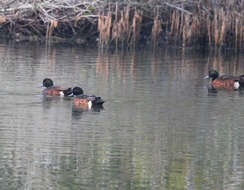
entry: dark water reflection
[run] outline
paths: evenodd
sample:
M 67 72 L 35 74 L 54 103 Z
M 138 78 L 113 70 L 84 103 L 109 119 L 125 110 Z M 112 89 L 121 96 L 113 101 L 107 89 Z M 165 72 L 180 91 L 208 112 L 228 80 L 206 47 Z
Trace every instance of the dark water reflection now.
M 234 56 L 226 55 L 213 55 L 201 52 L 194 53 L 171 50 L 165 50 L 155 53 L 148 51 L 142 51 L 126 53 L 103 53 L 96 50 L 87 50 L 69 47 L 57 47 L 47 48 L 38 46 L 12 45 L 0 44 L 0 102 L 1 106 L 0 117 L 0 179 L 1 189 L 102 189 L 106 190 L 123 189 L 197 190 L 216 189 L 240 190 L 244 188 L 244 129 L 244 97 L 242 92 L 207 92 L 207 82 L 202 79 L 210 67 L 218 69 L 220 73 L 239 74 L 244 74 L 243 55 Z M 65 87 L 81 85 L 87 93 L 101 96 L 106 100 L 103 110 L 82 111 L 73 107 L 70 99 L 50 98 L 46 99 L 40 95 L 39 85 L 44 77 L 53 78 L 56 83 Z

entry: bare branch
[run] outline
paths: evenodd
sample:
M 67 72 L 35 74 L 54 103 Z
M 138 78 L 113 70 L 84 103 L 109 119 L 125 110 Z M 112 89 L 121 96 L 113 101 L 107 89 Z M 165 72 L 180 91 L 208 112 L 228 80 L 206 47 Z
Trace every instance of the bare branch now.
M 174 8 L 178 10 L 188 14 L 191 15 L 193 14 L 189 11 L 182 8 L 176 6 L 167 2 L 165 2 L 165 5 L 170 6 L 168 7 Z

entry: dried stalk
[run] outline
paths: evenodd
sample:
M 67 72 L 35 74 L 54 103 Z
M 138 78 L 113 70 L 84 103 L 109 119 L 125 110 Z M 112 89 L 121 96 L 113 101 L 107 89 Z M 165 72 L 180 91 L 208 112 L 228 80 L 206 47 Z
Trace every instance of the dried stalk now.
M 98 35 L 95 38 L 99 37 L 99 44 L 103 46 L 108 46 L 112 44 L 123 47 L 127 45 L 135 46 L 138 42 L 143 33 L 142 28 L 148 31 L 146 40 L 151 38 L 154 46 L 158 43 L 158 39 L 162 32 L 166 30 L 166 34 L 167 43 L 171 42 L 184 45 L 192 45 L 204 40 L 211 46 L 221 47 L 231 44 L 237 48 L 243 47 L 244 35 L 244 14 L 243 10 L 244 6 L 244 0 L 221 1 L 219 0 L 214 1 L 172 0 L 166 0 L 162 1 L 154 0 L 146 1 L 130 0 L 109 0 L 111 1 L 103 0 L 2 0 L 0 3 L 0 27 L 12 35 L 16 33 L 22 33 L 25 35 L 34 35 L 43 36 L 48 40 L 53 36 L 72 37 L 78 33 L 83 35 L 90 35 L 89 31 L 93 30 L 92 34 Z M 154 12 L 155 7 L 157 7 L 157 13 Z M 91 29 L 86 29 L 88 25 Z M 82 29 L 82 33 L 77 31 Z

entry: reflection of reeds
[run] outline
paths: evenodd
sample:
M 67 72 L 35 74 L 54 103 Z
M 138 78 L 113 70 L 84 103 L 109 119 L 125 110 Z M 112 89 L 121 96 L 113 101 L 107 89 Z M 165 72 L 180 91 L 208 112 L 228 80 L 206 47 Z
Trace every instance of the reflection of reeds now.
M 135 76 L 135 72 L 134 68 L 135 64 L 135 54 L 133 50 L 129 52 L 128 51 L 122 52 L 120 50 L 119 54 L 117 51 L 112 57 L 111 54 L 107 54 L 106 51 L 100 51 L 96 62 L 96 71 L 97 75 L 100 75 L 103 80 L 106 81 L 109 79 L 109 74 L 114 73 L 111 77 L 115 77 L 124 85 L 131 80 L 133 80 Z M 127 79 L 128 75 L 130 78 L 130 80 Z M 127 74 L 129 73 L 130 75 Z
M 207 73 L 209 69 L 209 68 L 213 68 L 217 70 L 218 71 L 220 75 L 226 74 L 230 74 L 236 76 L 240 75 L 244 73 L 244 69 L 243 67 L 242 60 L 243 56 L 234 54 L 230 53 L 232 54 L 219 54 L 209 55 L 208 60 L 206 66 L 205 73 Z

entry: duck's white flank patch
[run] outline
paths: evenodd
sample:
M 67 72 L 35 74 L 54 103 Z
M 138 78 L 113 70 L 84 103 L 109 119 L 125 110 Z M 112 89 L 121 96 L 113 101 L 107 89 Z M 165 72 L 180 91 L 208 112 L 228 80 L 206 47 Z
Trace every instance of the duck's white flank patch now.
M 91 109 L 92 105 L 92 101 L 88 101 L 88 108 Z
M 235 81 L 234 84 L 234 89 L 239 89 L 240 86 L 239 81 Z
M 64 96 L 64 95 L 63 91 L 60 91 L 60 96 Z

